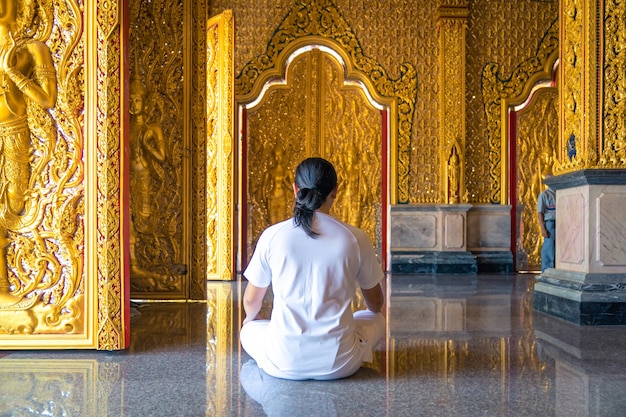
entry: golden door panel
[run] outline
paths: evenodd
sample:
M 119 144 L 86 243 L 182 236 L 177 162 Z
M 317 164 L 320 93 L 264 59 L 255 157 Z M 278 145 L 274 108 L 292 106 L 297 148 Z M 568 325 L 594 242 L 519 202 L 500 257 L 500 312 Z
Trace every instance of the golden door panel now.
M 258 104 L 247 110 L 247 219 L 247 255 L 251 255 L 260 233 L 269 225 L 291 217 L 293 198 L 292 184 L 294 171 L 300 161 L 309 156 L 322 156 L 333 163 L 338 172 L 339 194 L 332 212 L 336 217 L 365 230 L 375 244 L 379 254 L 382 250 L 381 235 L 382 207 L 382 119 L 380 111 L 371 105 L 361 86 L 344 83 L 344 67 L 334 56 L 319 49 L 293 54 L 286 71 L 286 81 L 272 83 Z
M 188 246 L 184 242 L 185 220 L 184 216 L 186 179 L 183 174 L 189 159 L 184 157 L 184 151 L 188 146 L 188 132 L 184 132 L 184 83 L 180 80 L 184 67 L 184 46 L 183 33 L 179 23 L 186 19 L 182 2 L 138 2 L 132 2 L 130 19 L 133 23 L 130 27 L 130 157 L 130 232 L 131 296 L 137 298 L 186 298 L 188 294 L 187 256 Z
M 122 42 L 120 21 L 127 18 L 108 2 L 63 0 L 52 2 L 6 1 L 1 24 L 12 31 L 14 43 L 4 45 L 3 53 L 12 53 L 17 58 L 15 67 L 2 66 L 0 73 L 3 89 L 0 101 L 0 274 L 0 345 L 6 349 L 43 348 L 80 348 L 123 349 L 127 341 L 124 269 L 122 253 L 124 218 L 122 167 L 121 129 L 125 95 L 120 74 L 126 63 L 120 53 Z
M 79 50 L 80 31 L 69 29 L 81 26 L 78 16 L 65 16 L 66 31 L 51 33 L 53 21 L 43 20 L 36 26 L 31 15 L 29 22 L 22 18 L 24 13 L 33 13 L 40 17 L 52 11 L 38 7 L 34 1 L 9 3 L 8 15 L 14 13 L 14 22 L 1 21 L 0 26 L 15 24 L 13 52 L 18 60 L 32 64 L 0 69 L 3 97 L 0 101 L 0 312 L 0 334 L 15 334 L 84 333 L 85 288 L 83 278 L 84 219 L 83 164 L 83 139 L 78 116 L 84 103 L 74 97 L 80 94 L 79 87 L 67 81 L 74 76 L 77 67 L 52 58 L 51 49 L 59 51 L 65 57 Z M 39 100 L 32 100 L 29 89 L 38 92 Z M 74 40 L 73 46 L 65 44 L 63 37 Z M 36 39 L 30 31 L 39 34 Z M 65 4 L 68 8 L 77 5 Z
M 539 193 L 545 189 L 542 179 L 553 173 L 558 147 L 558 91 L 554 88 L 544 88 L 538 90 L 530 104 L 518 113 L 517 120 L 516 166 L 517 188 L 517 234 L 518 238 L 516 246 L 517 270 L 540 270 L 541 262 L 541 249 L 543 240 L 537 218 L 537 200 Z

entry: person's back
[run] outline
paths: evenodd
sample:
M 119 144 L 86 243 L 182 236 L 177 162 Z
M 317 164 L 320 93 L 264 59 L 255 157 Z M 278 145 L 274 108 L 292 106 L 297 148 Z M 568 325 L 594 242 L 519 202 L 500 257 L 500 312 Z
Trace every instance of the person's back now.
M 267 350 L 268 362 L 265 367 L 268 373 L 288 378 L 316 378 L 350 365 L 352 353 L 356 348 L 355 326 L 350 308 L 356 289 L 361 263 L 360 247 L 364 245 L 362 232 L 344 224 L 326 214 L 316 213 L 313 225 L 318 234 L 315 239 L 309 238 L 302 229 L 294 227 L 292 219 L 270 227 L 259 241 L 257 248 L 263 251 L 271 269 L 274 303 L 271 319 L 267 329 L 269 333 Z M 261 266 L 251 263 L 246 270 L 246 277 L 254 280 L 256 274 L 262 274 Z M 375 286 L 377 281 L 359 283 L 366 286 Z
M 334 379 L 353 374 L 365 359 L 371 360 L 371 350 L 384 334 L 384 319 L 380 313 L 382 298 L 379 284 L 383 275 L 369 238 L 360 230 L 339 221 L 327 213 L 336 193 L 336 175 L 330 183 L 331 189 L 320 192 L 315 188 L 301 192 L 296 186 L 296 195 L 303 199 L 311 193 L 319 200 L 303 219 L 298 219 L 298 210 L 294 208 L 294 218 L 269 227 L 260 237 L 252 258 L 243 275 L 249 280 L 244 296 L 244 307 L 247 315 L 241 333 L 242 346 L 269 375 L 291 379 Z M 362 317 L 356 320 L 351 310 L 351 303 L 356 294 L 357 285 L 363 289 L 365 298 L 375 311 L 357 313 Z M 260 320 L 257 316 L 263 296 L 271 283 L 274 294 L 273 309 L 270 321 Z M 375 323 L 371 332 L 366 324 L 370 322 Z

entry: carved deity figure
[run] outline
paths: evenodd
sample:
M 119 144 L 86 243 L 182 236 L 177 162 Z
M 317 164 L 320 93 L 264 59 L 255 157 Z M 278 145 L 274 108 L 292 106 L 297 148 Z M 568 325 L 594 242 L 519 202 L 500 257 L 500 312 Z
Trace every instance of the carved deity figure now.
M 450 157 L 448 165 L 449 196 L 449 204 L 459 204 L 459 158 L 456 151 L 456 148 L 453 148 L 451 157 Z
M 27 106 L 30 101 L 45 109 L 51 108 L 55 105 L 57 93 L 56 74 L 49 48 L 41 41 L 20 35 L 18 18 L 23 18 L 34 6 L 31 1 L 0 0 L 0 305 L 10 305 L 20 300 L 11 295 L 7 269 L 6 248 L 9 243 L 7 233 L 24 213 L 26 203 L 29 193 L 32 153 L 31 134 L 27 114 Z
M 148 91 L 136 74 L 139 71 L 135 71 L 130 86 L 130 146 L 131 150 L 130 159 L 131 225 L 130 245 L 131 271 L 134 275 L 144 276 L 147 272 L 142 270 L 138 264 L 135 250 L 138 237 L 138 233 L 150 233 L 154 232 L 153 219 L 153 198 L 152 193 L 153 164 L 163 164 L 166 157 L 164 136 L 161 128 L 156 124 L 149 122 L 147 108 Z
M 274 224 L 289 217 L 290 213 L 290 202 L 293 197 L 292 184 L 290 177 L 291 173 L 286 168 L 286 160 L 284 157 L 284 151 L 278 143 L 274 150 L 275 159 L 269 161 L 269 167 L 267 171 L 267 176 L 264 182 L 269 189 L 268 200 L 268 209 L 269 223 Z

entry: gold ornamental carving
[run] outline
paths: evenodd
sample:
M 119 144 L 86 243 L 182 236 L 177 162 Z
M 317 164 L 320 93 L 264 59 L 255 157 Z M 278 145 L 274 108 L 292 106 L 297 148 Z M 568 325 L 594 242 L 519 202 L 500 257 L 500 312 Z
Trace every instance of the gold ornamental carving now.
M 191 132 L 189 173 L 188 171 L 191 198 L 189 209 L 191 216 L 190 225 L 204 225 L 200 227 L 189 227 L 189 241 L 191 246 L 189 252 L 189 298 L 196 300 L 206 300 L 207 234 L 207 203 L 206 182 L 208 157 L 214 157 L 207 154 L 206 115 L 207 55 L 207 19 L 209 15 L 209 3 L 203 0 L 193 0 L 185 3 L 185 15 L 190 23 L 185 26 L 191 33 L 186 42 L 190 49 L 191 54 L 186 55 L 184 77 L 190 81 L 188 88 L 192 93 L 190 99 L 185 101 L 188 107 L 189 121 L 187 127 Z
M 123 296 L 125 292 L 122 250 L 124 215 L 123 201 L 121 136 L 123 92 L 121 75 L 124 62 L 120 53 L 122 35 L 117 4 L 92 1 L 81 3 L 74 1 L 4 1 L 3 15 L 0 19 L 1 40 L 0 79 L 4 93 L 0 105 L 0 194 L 3 201 L 0 216 L 0 339 L 4 348 L 81 348 L 122 349 L 128 341 Z
M 73 80 L 81 70 L 82 61 L 70 58 L 82 52 L 82 22 L 76 13 L 78 5 L 70 2 L 58 4 L 56 12 L 65 13 L 57 26 L 54 21 L 54 10 L 51 2 L 7 1 L 0 20 L 1 44 L 0 80 L 3 93 L 0 102 L 0 195 L 2 199 L 0 217 L 0 335 L 84 334 L 88 329 L 84 319 L 87 312 L 83 266 L 84 234 L 83 139 L 80 123 L 82 108 L 80 86 Z
M 487 120 L 489 140 L 489 150 L 490 202 L 497 204 L 506 204 L 508 200 L 508 165 L 509 157 L 507 149 L 508 133 L 507 116 L 508 108 L 529 95 L 534 85 L 543 80 L 551 80 L 555 63 L 559 54 L 558 21 L 555 21 L 544 37 L 535 56 L 524 61 L 516 68 L 508 79 L 503 79 L 499 71 L 499 65 L 495 63 L 487 64 L 482 72 L 482 92 Z
M 486 63 L 497 62 L 501 79 L 508 80 L 520 63 L 536 53 L 538 45 L 548 29 L 558 17 L 560 1 L 490 1 L 471 2 L 466 39 L 466 104 L 465 185 L 470 203 L 487 204 L 491 202 L 492 190 L 490 146 L 489 124 L 482 93 L 482 72 Z
M 89 194 L 90 211 L 86 211 L 87 223 L 86 234 L 90 239 L 87 246 L 87 277 L 97 276 L 97 300 L 90 300 L 89 307 L 98 314 L 96 348 L 107 350 L 124 349 L 128 342 L 129 330 L 126 318 L 129 312 L 124 301 L 129 277 L 124 273 L 127 260 L 123 255 L 123 243 L 128 237 L 125 233 L 129 216 L 128 208 L 124 202 L 128 195 L 128 186 L 122 179 L 129 174 L 123 168 L 123 160 L 128 157 L 122 147 L 126 125 L 122 114 L 128 111 L 126 106 L 127 94 L 123 87 L 125 69 L 129 68 L 122 53 L 122 46 L 126 40 L 122 27 L 127 16 L 119 7 L 118 3 L 105 0 L 88 1 L 85 8 L 87 61 L 84 66 L 88 68 L 84 95 L 88 98 L 85 124 L 90 147 L 89 152 L 94 152 L 94 160 L 88 159 L 86 180 Z
M 234 49 L 234 20 L 232 11 L 228 10 L 209 20 L 207 29 L 206 66 L 207 81 L 206 86 L 206 189 L 205 193 L 206 209 L 206 280 L 235 280 L 234 244 L 235 192 L 236 147 L 233 139 L 234 126 L 234 71 L 233 67 Z
M 134 2 L 130 3 L 129 54 L 130 61 L 130 118 L 129 122 L 130 166 L 130 274 L 131 296 L 136 298 L 185 299 L 188 295 L 189 277 L 187 269 L 189 245 L 185 241 L 187 226 L 185 207 L 190 203 L 184 191 L 188 181 L 185 173 L 188 162 L 184 151 L 189 147 L 189 131 L 185 131 L 185 83 L 190 78 L 183 75 L 185 67 L 185 47 L 184 34 L 178 22 L 185 21 L 183 2 Z
M 597 97 L 597 90 L 595 69 L 597 49 L 596 28 L 596 1 L 590 2 L 579 0 L 562 0 L 561 5 L 560 19 L 561 59 L 559 83 L 559 90 L 561 94 L 561 150 L 560 154 L 567 157 L 559 161 L 555 167 L 555 173 L 561 173 L 578 170 L 595 164 L 597 159 L 596 136 L 596 105 L 593 100 L 585 98 Z M 571 149 L 566 153 L 567 145 Z
M 370 83 L 371 91 L 382 97 L 394 98 L 396 102 L 397 114 L 391 121 L 394 138 L 390 152 L 392 167 L 390 190 L 391 194 L 391 204 L 409 202 L 409 170 L 410 146 L 416 97 L 417 79 L 416 71 L 412 64 L 407 63 L 401 64 L 400 76 L 396 81 L 389 78 L 385 69 L 373 60 L 363 55 L 363 51 L 354 33 L 332 2 L 328 0 L 297 1 L 274 33 L 268 44 L 266 51 L 246 64 L 237 77 L 235 86 L 237 95 L 246 98 L 258 96 L 266 80 L 276 75 L 277 68 L 276 64 L 281 54 L 296 41 L 305 37 L 317 37 L 326 42 L 330 42 L 349 54 L 349 61 L 355 71 L 363 75 Z
M 626 168 L 626 73 L 624 69 L 626 65 L 626 41 L 623 36 L 626 31 L 626 4 L 622 2 L 606 2 L 604 9 L 604 36 L 603 41 L 604 47 L 602 68 L 604 84 L 604 90 L 601 109 L 602 117 L 600 121 L 603 133 L 602 147 L 598 166 L 604 168 Z
M 440 98 L 440 124 L 441 128 L 440 155 L 443 182 L 440 187 L 442 194 L 439 200 L 451 204 L 459 204 L 465 189 L 464 184 L 465 128 L 465 35 L 468 12 L 466 1 L 458 4 L 450 4 L 446 3 L 438 8 L 438 19 L 440 43 Z M 454 60 L 461 61 L 454 65 L 447 65 Z

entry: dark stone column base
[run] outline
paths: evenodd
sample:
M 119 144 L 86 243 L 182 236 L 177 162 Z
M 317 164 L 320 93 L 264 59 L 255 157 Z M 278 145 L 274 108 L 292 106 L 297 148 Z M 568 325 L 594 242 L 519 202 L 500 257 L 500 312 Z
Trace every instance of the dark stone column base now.
M 478 271 L 480 273 L 514 273 L 513 257 L 512 253 L 508 251 L 497 252 L 473 252 L 477 259 Z
M 542 274 L 537 276 L 533 296 L 533 306 L 534 310 L 581 325 L 626 325 L 626 274 L 585 274 L 553 269 L 548 269 Z
M 474 255 L 469 252 L 436 252 L 415 251 L 392 254 L 391 269 L 392 273 L 408 273 L 455 274 L 468 274 L 475 275 L 478 270 L 476 259 Z

